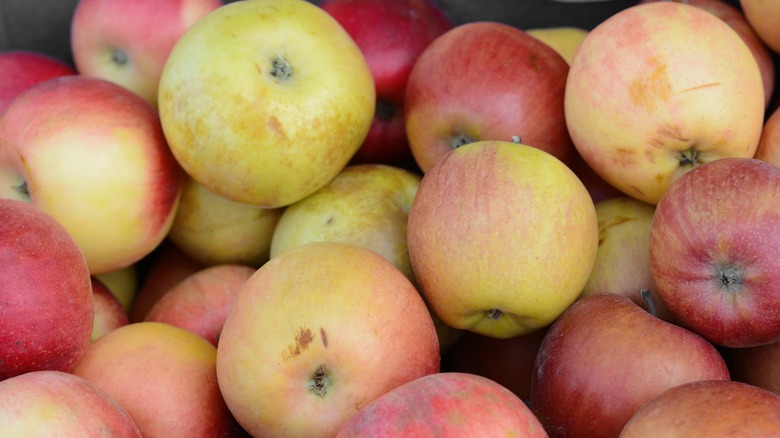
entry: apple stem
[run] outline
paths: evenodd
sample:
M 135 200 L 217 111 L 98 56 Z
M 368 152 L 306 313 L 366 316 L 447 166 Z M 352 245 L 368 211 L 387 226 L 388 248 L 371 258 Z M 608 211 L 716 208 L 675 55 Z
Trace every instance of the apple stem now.
M 651 293 L 649 289 L 641 289 L 639 293 L 642 299 L 646 306 L 649 313 L 657 318 L 657 310 Z
M 503 313 L 501 310 L 497 309 L 492 309 L 485 311 L 485 313 L 489 319 L 496 320 L 497 320 L 502 317 Z
M 519 144 L 523 143 L 522 142 L 522 140 L 520 136 L 513 135 L 511 138 L 512 143 Z
M 330 386 L 330 380 L 326 372 L 325 366 L 321 365 L 315 372 L 312 376 L 311 380 L 308 387 L 309 391 L 320 397 L 324 397 L 327 393 Z

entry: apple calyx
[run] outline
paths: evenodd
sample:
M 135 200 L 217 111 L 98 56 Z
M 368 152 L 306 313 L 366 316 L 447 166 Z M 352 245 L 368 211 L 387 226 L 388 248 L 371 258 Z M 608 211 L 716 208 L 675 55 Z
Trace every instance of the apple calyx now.
M 14 191 L 15 191 L 21 195 L 21 199 L 25 201 L 29 201 L 30 197 L 29 188 L 27 183 L 24 179 L 19 185 L 15 186 L 12 187 Z
M 123 66 L 129 63 L 129 56 L 126 51 L 119 48 L 114 48 L 111 54 L 111 58 L 112 62 L 120 66 Z
M 715 273 L 714 280 L 717 281 L 721 289 L 731 294 L 735 294 L 740 292 L 744 283 L 741 270 L 733 266 L 719 266 L 715 268 Z
M 285 81 L 290 79 L 293 73 L 292 67 L 286 59 L 282 55 L 277 52 L 276 56 L 272 60 L 272 67 L 270 73 L 277 81 Z
M 690 148 L 679 152 L 678 156 L 678 160 L 681 167 L 694 167 L 697 165 L 702 163 L 699 159 L 697 150 L 693 148 Z
M 497 320 L 501 318 L 503 316 L 504 312 L 498 309 L 490 309 L 483 312 L 485 313 L 487 318 L 493 320 Z
M 320 397 L 325 397 L 331 385 L 331 382 L 324 365 L 320 365 L 311 377 L 311 378 L 308 384 L 308 391 Z
M 450 144 L 453 149 L 456 149 L 460 147 L 476 141 L 476 140 L 466 134 L 462 132 L 456 132 L 454 136 L 450 140 Z
M 645 304 L 648 311 L 652 316 L 657 317 L 657 309 L 653 298 L 650 290 L 645 288 L 640 290 L 640 295 L 642 299 Z

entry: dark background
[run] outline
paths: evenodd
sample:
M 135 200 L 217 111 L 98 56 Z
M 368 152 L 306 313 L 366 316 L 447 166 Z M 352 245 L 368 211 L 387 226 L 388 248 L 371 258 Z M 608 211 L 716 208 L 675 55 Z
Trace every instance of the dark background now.
M 584 3 L 567 3 L 551 0 L 436 0 L 450 15 L 458 23 L 487 20 L 507 23 L 523 29 L 552 26 L 575 26 L 590 30 L 602 21 L 618 11 L 635 4 L 639 0 L 623 0 L 595 1 Z M 69 27 L 72 14 L 78 0 L 0 0 L 0 51 L 15 49 L 24 49 L 45 52 L 72 64 L 69 42 Z M 727 0 L 731 4 L 738 6 L 738 0 Z M 225 0 L 229 3 L 237 0 Z M 312 0 L 315 4 L 320 0 Z

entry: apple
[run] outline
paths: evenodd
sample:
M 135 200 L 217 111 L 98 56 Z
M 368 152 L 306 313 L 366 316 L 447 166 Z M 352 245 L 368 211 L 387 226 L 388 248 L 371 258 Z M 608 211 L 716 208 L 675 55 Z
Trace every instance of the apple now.
M 574 148 L 567 130 L 563 112 L 564 92 L 569 68 L 565 60 L 551 47 L 516 27 L 496 22 L 471 22 L 461 24 L 437 38 L 420 55 L 409 76 L 405 101 L 405 123 L 411 151 L 420 169 L 425 173 L 449 151 L 462 145 L 477 141 L 519 141 L 548 152 L 568 164 Z
M 780 342 L 775 342 L 752 347 L 728 349 L 728 358 L 733 380 L 742 382 L 756 386 L 780 395 L 780 369 L 777 365 L 780 361 Z
M 192 178 L 187 176 L 184 184 L 180 201 L 175 218 L 167 237 L 185 253 L 203 265 L 240 264 L 258 267 L 269 259 L 272 236 L 284 208 L 263 208 L 259 206 L 233 201 L 210 190 Z
M 318 190 L 338 174 L 362 144 L 372 123 L 376 100 L 373 77 L 363 54 L 349 35 L 333 17 L 313 3 L 299 0 L 250 0 L 225 4 L 188 29 L 174 47 L 164 68 L 159 86 L 159 110 L 165 134 L 173 153 L 187 173 L 210 190 L 231 200 L 271 208 L 287 206 Z
M 594 203 L 597 203 L 604 200 L 625 195 L 624 193 L 605 180 L 591 168 L 589 164 L 585 161 L 577 151 L 575 151 L 570 164 L 570 168 L 578 177 L 589 192 Z
M 761 39 L 747 19 L 742 10 L 735 4 L 731 4 L 723 0 L 670 0 L 678 3 L 683 3 L 702 8 L 724 21 L 735 30 L 747 45 L 753 54 L 760 70 L 764 87 L 764 96 L 765 106 L 768 106 L 773 96 L 776 76 L 773 55 L 771 51 Z M 669 0 L 642 0 L 638 3 L 646 3 Z
M 414 161 L 407 139 L 404 118 L 404 105 L 407 82 L 414 63 L 425 48 L 439 36 L 454 27 L 455 23 L 434 0 L 323 0 L 318 5 L 336 19 L 353 39 L 365 57 L 374 79 L 377 102 L 374 117 L 366 139 L 351 160 L 351 164 L 372 163 L 405 166 Z
M 70 24 L 70 48 L 77 71 L 82 75 L 104 79 L 122 86 L 137 94 L 153 106 L 157 106 L 158 84 L 166 61 L 175 44 L 184 32 L 197 21 L 223 4 L 221 0 L 169 0 L 165 1 L 151 0 L 77 0 Z
M 691 382 L 671 388 L 643 405 L 627 423 L 620 434 L 620 438 L 653 438 L 661 436 L 694 437 L 740 436 L 751 437 L 767 437 L 780 435 L 780 396 L 754 386 L 734 381 L 716 381 Z
M 292 436 L 319 437 L 334 436 L 343 424 L 370 402 L 403 383 L 440 371 L 440 350 L 433 321 L 420 295 L 409 280 L 388 260 L 371 250 L 352 244 L 337 242 L 312 242 L 289 250 L 272 259 L 257 270 L 242 287 L 224 324 L 217 351 L 217 375 L 221 391 L 231 411 L 245 430 L 253 436 Z
M 125 312 L 129 312 L 135 299 L 139 289 L 140 279 L 141 273 L 137 262 L 122 268 L 93 276 L 101 281 L 118 300 Z
M 37 51 L 19 49 L 17 50 L 5 50 L 0 53 L 0 76 L 4 77 L 0 85 L 0 115 L 4 111 L 13 99 L 26 89 L 40 82 L 57 77 L 78 74 L 73 66 L 60 59 L 46 53 Z
M 650 230 L 656 206 L 625 195 L 603 200 L 595 204 L 599 233 L 599 243 L 595 261 L 589 277 L 580 295 L 582 297 L 603 292 L 618 294 L 625 296 L 649 311 L 640 291 L 647 289 L 654 297 L 655 311 L 660 318 L 672 322 L 671 316 L 656 294 L 649 259 Z
M 778 19 L 780 19 L 780 6 L 777 2 L 761 0 L 739 0 L 739 4 L 746 18 L 751 26 L 762 40 L 774 53 L 780 53 L 780 32 L 776 25 Z
M 754 158 L 725 158 L 697 167 L 675 182 L 664 195 L 656 208 L 650 230 L 650 261 L 651 271 L 658 295 L 678 323 L 700 334 L 714 344 L 726 347 L 745 347 L 780 341 L 780 260 L 774 256 L 780 240 L 780 201 L 780 168 Z
M 545 43 L 557 51 L 567 62 L 570 65 L 579 46 L 587 34 L 589 30 L 575 26 L 556 26 L 537 27 L 524 30 L 529 34 Z
M 128 315 L 117 298 L 102 281 L 95 277 L 91 277 L 92 292 L 92 296 L 94 311 L 93 326 L 90 340 L 94 341 L 110 331 L 129 323 Z
M 216 376 L 216 348 L 200 336 L 169 324 L 154 322 L 137 322 L 115 329 L 92 343 L 73 373 L 95 384 L 126 409 L 145 438 L 180 436 L 193 437 L 240 436 L 241 430 L 230 413 L 221 395 Z
M 723 358 L 717 349 L 698 334 L 657 318 L 624 296 L 602 292 L 579 299 L 551 325 L 539 349 L 532 378 L 530 406 L 551 437 L 578 436 L 617 437 L 624 425 L 641 406 L 667 389 L 692 381 L 705 380 L 730 380 L 729 371 Z
M 224 264 L 207 267 L 189 276 L 173 287 L 154 304 L 146 315 L 145 321 L 164 322 L 184 329 L 199 335 L 207 340 L 216 347 L 226 318 L 231 309 L 242 286 L 256 270 L 252 267 L 234 264 Z
M 760 138 L 758 147 L 754 157 L 763 161 L 767 162 L 776 166 L 780 166 L 780 106 L 769 114 L 764 124 Z
M 699 7 L 673 2 L 655 2 L 631 6 L 616 13 L 591 30 L 580 46 L 568 74 L 564 108 L 568 128 L 577 150 L 596 173 L 625 194 L 654 205 L 669 185 L 687 171 L 703 163 L 726 157 L 752 157 L 756 150 L 764 120 L 764 98 L 761 74 L 755 59 L 745 43 L 733 29 L 721 19 Z
M 134 421 L 123 407 L 96 385 L 85 379 L 66 372 L 50 370 L 28 372 L 0 382 L 0 436 L 9 437 L 49 437 L 62 436 L 134 438 L 141 438 L 140 432 Z
M 0 313 L 2 320 L 0 327 L 0 381 L 32 371 L 51 370 L 70 372 L 83 357 L 90 341 L 94 313 L 90 276 L 85 258 L 73 238 L 59 222 L 47 213 L 29 204 L 20 201 L 0 198 L 0 223 L 2 227 L 0 239 Z
M 372 402 L 351 418 L 338 432 L 337 438 L 377 436 L 502 436 L 547 438 L 547 434 L 538 420 L 522 400 L 506 388 L 487 378 L 469 373 L 447 372 L 424 376 L 395 388 Z
M 150 253 L 164 238 L 171 226 L 181 190 L 182 171 L 167 146 L 156 111 L 140 98 L 118 85 L 98 79 L 75 75 L 51 79 L 30 88 L 14 100 L 0 120 L 0 197 L 27 201 L 50 214 L 63 224 L 76 241 L 87 260 L 91 274 L 96 275 L 127 267 Z
M 598 246 L 598 228 L 595 208 L 588 192 L 576 175 L 563 163 L 552 155 L 533 146 L 500 141 L 479 141 L 451 150 L 423 176 L 409 213 L 407 235 L 410 260 L 421 291 L 437 315 L 449 326 L 499 338 L 508 338 L 532 332 L 550 324 L 577 298 L 586 282 L 594 263 Z

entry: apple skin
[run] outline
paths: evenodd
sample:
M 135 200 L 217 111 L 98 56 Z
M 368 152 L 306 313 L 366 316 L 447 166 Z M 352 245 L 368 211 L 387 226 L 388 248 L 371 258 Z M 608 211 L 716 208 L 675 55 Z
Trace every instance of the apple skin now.
M 116 0 L 78 0 L 70 24 L 70 45 L 74 63 L 79 74 L 111 81 L 130 90 L 156 108 L 159 82 L 167 58 L 178 40 L 191 25 L 223 4 L 221 0 L 136 0 L 132 1 Z
M 526 29 L 526 33 L 540 40 L 554 49 L 563 57 L 566 62 L 570 65 L 579 46 L 589 31 L 586 29 L 574 26 L 551 26 L 549 27 L 543 27 Z
M 0 52 L 0 76 L 4 77 L 0 85 L 0 115 L 4 111 L 13 99 L 26 89 L 40 82 L 57 77 L 78 74 L 73 66 L 46 53 L 21 49 L 19 50 L 7 50 Z
M 407 139 L 404 118 L 404 106 L 406 87 L 412 67 L 424 49 L 439 36 L 454 27 L 455 23 L 434 0 L 323 0 L 318 5 L 336 19 L 353 39 L 365 57 L 374 79 L 377 102 L 373 122 L 365 140 L 351 160 L 351 164 L 372 163 L 405 166 L 414 161 Z
M 617 437 L 624 425 L 642 405 L 667 389 L 690 381 L 707 380 L 730 380 L 729 371 L 723 358 L 717 349 L 699 335 L 653 316 L 624 296 L 606 293 L 581 298 L 553 323 L 542 342 L 537 356 L 532 379 L 530 407 L 552 437 L 579 436 Z
M 25 200 L 47 212 L 61 222 L 76 241 L 87 260 L 91 274 L 96 275 L 127 267 L 150 253 L 163 240 L 173 221 L 181 190 L 182 172 L 166 143 L 156 111 L 139 97 L 118 85 L 98 79 L 76 75 L 51 79 L 28 89 L 14 100 L 0 120 L 0 197 Z
M 184 183 L 177 213 L 167 237 L 185 253 L 203 265 L 240 264 L 258 267 L 269 259 L 272 236 L 283 211 L 283 208 L 264 208 L 254 205 L 233 201 L 210 190 L 192 178 L 187 177 Z
M 765 122 L 754 158 L 767 162 L 776 166 L 780 166 L 780 106 L 770 113 Z
M 780 395 L 780 369 L 777 365 L 780 361 L 780 342 L 775 342 L 752 347 L 738 348 L 728 349 L 727 353 L 730 360 L 729 363 L 732 375 L 732 379 L 738 381 L 757 386 L 770 391 L 776 394 Z
M 521 30 L 510 25 L 494 22 L 469 22 L 457 26 L 434 40 L 419 57 L 413 68 L 407 83 L 405 121 L 410 147 L 416 162 L 422 171 L 426 172 L 451 149 L 468 142 L 489 140 L 512 141 L 518 136 L 522 143 L 547 151 L 569 165 L 574 148 L 566 127 L 563 110 L 564 94 L 569 67 L 565 60 L 551 47 Z
M 419 377 L 440 372 L 440 351 L 433 321 L 420 295 L 407 278 L 385 258 L 372 251 L 356 245 L 337 242 L 314 242 L 291 249 L 267 262 L 245 283 L 224 324 L 217 355 L 217 374 L 222 393 L 231 411 L 247 432 L 254 436 L 333 436 L 345 422 L 367 404 L 395 387 Z
M 226 4 L 194 24 L 177 42 L 166 63 L 159 85 L 159 110 L 165 134 L 171 149 L 187 173 L 210 190 L 232 200 L 269 208 L 285 207 L 316 191 L 337 175 L 361 146 L 372 123 L 376 100 L 374 81 L 364 56 L 353 40 L 334 18 L 314 4 L 299 0 L 251 0 Z
M 775 255 L 780 239 L 776 230 L 780 229 L 780 168 L 754 158 L 723 158 L 695 168 L 672 185 L 657 206 L 650 230 L 650 265 L 658 296 L 678 323 L 700 334 L 714 344 L 726 347 L 747 347 L 780 340 L 780 262 Z
M 154 322 L 140 322 L 126 325 L 110 332 L 92 343 L 73 373 L 94 383 L 126 409 L 145 438 L 178 436 L 189 437 L 243 436 L 242 431 L 235 421 L 221 396 L 216 376 L 216 348 L 200 336 L 169 324 Z
M 728 436 L 767 437 L 780 435 L 780 396 L 757 387 L 736 381 L 700 381 L 686 383 L 668 390 L 648 402 L 638 410 L 625 426 L 619 438 L 692 437 L 724 437 Z
M 753 55 L 738 34 L 722 20 L 699 7 L 673 2 L 655 2 L 628 7 L 613 15 L 591 30 L 580 46 L 568 75 L 564 105 L 567 125 L 577 150 L 594 171 L 625 194 L 655 205 L 669 185 L 692 167 L 724 157 L 752 157 L 756 151 L 764 119 L 764 98 L 761 74 Z
M 103 283 L 120 302 L 125 312 L 129 312 L 138 293 L 140 280 L 141 280 L 138 264 L 134 263 L 126 267 L 93 276 Z
M 454 436 L 502 436 L 547 438 L 547 434 L 538 420 L 522 400 L 506 388 L 488 378 L 468 373 L 446 372 L 424 376 L 393 389 L 366 406 L 342 427 L 335 437 L 342 438 L 376 436 L 419 436 L 439 437 Z
M 437 315 L 449 326 L 499 338 L 507 338 L 528 333 L 549 325 L 577 298 L 586 282 L 595 260 L 598 244 L 598 230 L 596 212 L 589 194 L 581 182 L 567 166 L 550 154 L 532 146 L 498 141 L 479 141 L 451 150 L 423 176 L 409 214 L 407 236 L 410 260 L 421 291 Z
M 95 340 L 112 330 L 128 324 L 129 320 L 128 316 L 122 305 L 116 297 L 101 280 L 95 277 L 91 277 L 92 291 L 92 295 L 94 310 L 93 326 L 91 336 L 91 341 Z
M 212 345 L 217 346 L 223 325 L 242 286 L 257 269 L 245 265 L 226 264 L 207 267 L 191 275 L 180 282 L 166 293 L 152 306 L 146 316 L 145 321 L 164 322 L 188 330 L 208 340 Z
M 72 371 L 84 355 L 90 341 L 94 312 L 90 277 L 86 261 L 73 238 L 58 221 L 38 208 L 18 200 L 0 199 L 0 223 L 3 231 L 0 235 L 0 312 L 2 319 L 0 326 L 0 381 L 28 372 L 41 370 Z
M 777 27 L 777 23 L 780 18 L 780 5 L 776 2 L 760 0 L 739 0 L 739 4 L 746 18 L 753 29 L 770 49 L 776 53 L 780 53 L 780 31 Z
M 139 429 L 125 409 L 95 384 L 85 379 L 66 372 L 49 370 L 33 371 L 0 382 L 0 436 L 11 437 L 47 437 L 62 436 L 134 438 L 142 438 Z

